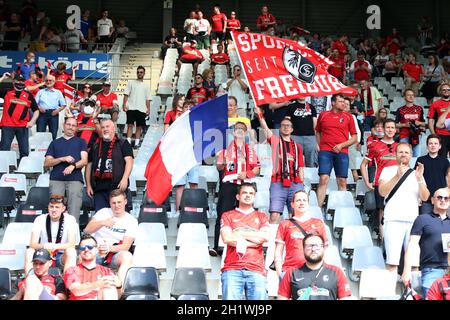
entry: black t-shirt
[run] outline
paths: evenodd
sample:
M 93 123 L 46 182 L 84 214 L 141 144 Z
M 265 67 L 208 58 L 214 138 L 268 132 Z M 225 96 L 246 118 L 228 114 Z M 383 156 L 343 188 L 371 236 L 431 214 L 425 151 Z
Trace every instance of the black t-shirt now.
M 177 41 L 180 42 L 180 40 L 178 36 L 174 36 L 170 35 L 168 36 L 164 39 L 164 43 L 166 43 L 166 42 L 170 44 L 171 44 L 170 47 L 174 47 L 179 46 L 177 43 Z M 173 42 L 171 42 L 172 40 L 173 38 Z
M 273 110 L 273 117 L 272 117 L 274 125 L 276 124 L 280 124 L 282 120 L 283 120 L 287 113 L 290 105 L 286 106 L 284 106 L 275 110 Z
M 4 36 L 4 40 L 17 41 L 18 41 L 21 33 L 21 30 L 17 30 L 19 31 L 11 31 L 5 32 Z M 8 23 L 7 21 L 5 27 L 10 28 L 21 27 L 21 24 L 19 23 L 14 23 L 9 21 Z
M 315 107 L 309 104 L 302 104 L 297 101 L 288 106 L 288 110 L 286 116 L 290 117 L 293 123 L 293 127 L 294 131 L 293 131 L 292 135 L 299 136 L 314 136 L 315 134 L 313 122 L 313 118 L 317 118 L 317 115 Z
M 99 191 L 110 190 L 118 187 L 112 185 L 112 180 L 110 179 L 104 180 L 100 179 L 96 179 L 96 183 L 94 191 Z M 102 144 L 101 149 L 102 147 L 100 170 L 102 173 L 105 169 L 107 155 L 111 142 L 109 142 L 102 140 Z M 116 142 L 121 144 L 121 151 L 124 158 L 129 156 L 133 157 L 133 150 L 130 144 L 126 139 L 122 142 Z M 98 149 L 96 150 L 91 149 L 88 158 L 88 162 L 92 162 L 93 158 L 93 152 L 98 152 Z M 98 164 L 92 163 L 94 169 L 94 173 Z
M 429 154 L 419 157 L 416 162 L 415 167 L 416 169 L 418 161 L 424 165 L 424 178 L 426 182 L 428 190 L 430 191 L 430 197 L 427 202 L 431 201 L 431 197 L 433 196 L 435 191 L 441 188 L 445 188 L 447 186 L 446 177 L 447 170 L 450 165 L 449 161 L 444 157 L 439 155 L 432 159 Z

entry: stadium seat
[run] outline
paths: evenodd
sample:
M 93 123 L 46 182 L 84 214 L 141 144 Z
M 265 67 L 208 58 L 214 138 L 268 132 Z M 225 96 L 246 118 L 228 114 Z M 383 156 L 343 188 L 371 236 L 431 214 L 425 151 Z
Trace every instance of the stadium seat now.
M 309 205 L 312 206 L 318 206 L 318 201 L 316 192 L 314 190 L 310 190 L 309 193 Z
M 388 270 L 372 269 L 366 269 L 361 272 L 361 275 L 359 289 L 359 295 L 361 299 L 372 299 L 395 296 L 395 292 L 397 276 L 393 274 Z
M 208 249 L 208 245 L 202 244 L 191 244 L 189 245 L 180 245 L 179 252 L 177 258 L 176 265 L 176 269 L 183 268 L 201 268 L 207 271 L 211 271 L 211 263 L 209 254 Z
M 324 256 L 324 262 L 328 264 L 337 266 L 341 268 L 343 270 L 345 270 L 342 264 L 341 258 L 340 256 L 338 247 L 334 245 L 330 245 L 326 248 Z
M 382 252 L 381 247 L 369 246 L 367 247 L 356 247 L 354 250 L 351 271 L 349 274 L 351 279 L 354 281 L 358 281 L 361 272 L 365 269 L 385 269 L 385 263 Z
M 352 193 L 348 191 L 331 191 L 328 196 L 327 206 L 327 210 L 326 212 L 332 216 L 333 216 L 335 209 L 339 207 L 353 207 L 355 206 Z
M 133 295 L 129 295 L 124 299 L 127 300 L 159 300 L 158 296 L 152 295 L 147 295 L 131 294 Z
M 329 245 L 333 245 L 333 238 L 330 227 L 326 223 L 324 224 L 327 237 L 328 241 L 329 241 Z
M 179 226 L 176 242 L 176 250 L 182 245 L 199 244 L 209 245 L 207 231 L 206 226 L 202 223 L 184 223 Z
M 361 215 L 358 208 L 354 207 L 338 207 L 335 211 L 333 222 L 333 233 L 336 238 L 340 238 L 342 234 L 343 228 L 349 226 L 362 226 L 362 222 Z
M 176 270 L 176 272 L 172 284 L 170 296 L 178 300 L 182 295 L 191 295 L 195 296 L 199 295 L 208 297 L 206 277 L 205 271 L 201 268 L 180 268 Z
M 279 284 L 280 280 L 275 270 L 268 270 L 267 273 L 267 283 L 266 285 L 267 291 L 269 298 L 276 298 L 278 295 Z
M 3 237 L 2 244 L 20 244 L 28 246 L 30 244 L 31 236 L 33 225 L 33 223 L 25 223 L 27 222 L 21 223 L 13 222 L 8 224 Z
M 44 213 L 43 208 L 32 205 L 25 203 L 23 203 L 18 206 L 16 216 L 14 222 L 19 223 L 33 223 L 37 216 L 38 216 Z
M 6 158 L 0 158 L 0 175 L 3 174 L 7 173 L 6 174 L 10 172 L 10 165 L 9 159 L 5 157 Z
M 315 218 L 319 219 L 323 221 L 324 220 L 322 210 L 320 207 L 316 206 L 311 206 L 310 204 L 310 207 L 308 209 L 308 215 L 314 218 Z
M 180 213 L 177 225 L 178 228 L 182 223 L 204 223 L 207 228 L 209 228 L 209 224 L 207 214 L 209 208 L 207 195 L 206 190 L 202 189 L 184 189 L 180 203 Z
M 24 270 L 25 261 L 26 247 L 30 243 L 26 244 L 14 244 L 0 243 L 0 268 L 7 268 L 12 271 Z
M 164 250 L 164 246 L 160 244 L 139 244 L 141 245 L 136 245 L 134 250 L 133 257 L 133 267 L 152 267 L 156 268 L 160 272 L 165 272 L 167 268 L 166 263 L 166 259 Z
M 49 187 L 33 187 L 29 190 L 28 195 L 26 200 L 26 204 L 32 205 L 36 207 L 41 209 L 46 208 L 48 207 L 50 196 L 50 192 Z
M 14 151 L 0 151 L 0 159 L 7 159 L 9 166 L 10 170 L 15 170 L 17 167 L 17 153 Z
M 130 295 L 153 295 L 159 297 L 159 277 L 156 269 L 152 267 L 131 267 L 127 272 L 124 282 L 123 289 L 124 290 L 121 299 L 124 300 Z
M 167 239 L 166 232 L 164 224 L 160 223 L 140 223 L 138 227 L 138 232 L 136 238 L 134 242 L 135 245 L 148 244 L 159 244 L 164 246 L 164 248 L 167 248 Z
M 365 226 L 348 226 L 344 228 L 342 235 L 341 250 L 341 257 L 346 258 L 351 258 L 353 254 L 354 249 L 357 247 L 369 246 L 373 246 L 371 235 L 369 229 Z
M 182 294 L 184 295 L 180 295 L 177 300 L 210 300 L 208 295 L 192 294 Z
M 49 187 L 49 183 L 50 175 L 48 173 L 44 173 L 40 175 L 39 176 L 35 185 L 37 187 Z
M 0 187 L 3 187 L 7 186 L 12 187 L 15 189 L 16 196 L 20 201 L 20 197 L 24 196 L 26 193 L 27 188 L 26 183 L 26 176 L 23 174 L 4 174 L 0 179 Z
M 166 207 L 165 203 L 159 206 L 154 203 L 154 202 L 150 201 L 141 205 L 138 220 L 139 223 L 145 222 L 150 223 L 160 223 L 164 224 L 165 228 L 168 228 L 168 220 Z
M 355 190 L 356 199 L 362 203 L 366 192 L 370 190 L 368 188 L 365 184 L 363 180 L 358 180 L 356 184 L 356 192 Z
M 12 293 L 11 275 L 8 268 L 0 268 L 0 300 L 5 300 L 9 298 Z
M 261 191 L 259 189 L 255 196 L 254 207 L 254 208 L 260 210 L 258 211 L 263 211 L 267 212 L 270 206 L 270 193 L 267 189 L 267 191 Z
M 9 221 L 10 214 L 11 212 L 14 208 L 16 204 L 16 198 L 15 191 L 13 187 L 4 187 L 0 186 L 0 225 L 3 226 L 4 224 L 4 216 L 6 212 Z

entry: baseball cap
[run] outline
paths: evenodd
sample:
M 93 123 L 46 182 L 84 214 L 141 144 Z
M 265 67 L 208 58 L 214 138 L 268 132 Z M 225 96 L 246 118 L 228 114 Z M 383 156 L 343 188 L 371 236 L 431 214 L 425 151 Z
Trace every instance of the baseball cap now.
M 107 81 L 104 81 L 102 85 L 105 86 L 111 86 L 111 82 L 109 80 L 105 80 Z
M 14 78 L 15 81 L 25 81 L 25 77 L 21 74 L 16 74 L 16 76 Z
M 43 263 L 45 263 L 50 260 L 52 260 L 52 258 L 48 250 L 44 249 L 37 249 L 33 255 L 32 261 L 39 261 Z

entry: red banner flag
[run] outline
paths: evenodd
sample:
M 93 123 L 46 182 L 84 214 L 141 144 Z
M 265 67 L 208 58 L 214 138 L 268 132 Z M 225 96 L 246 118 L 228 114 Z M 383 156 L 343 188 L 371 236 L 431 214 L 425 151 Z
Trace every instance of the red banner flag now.
M 346 95 L 356 95 L 356 90 L 343 84 L 336 78 L 327 72 L 327 68 L 335 63 L 317 52 L 295 41 L 268 36 L 264 34 L 238 32 L 231 31 L 233 40 L 244 70 L 256 105 L 278 102 L 309 96 L 324 96 L 337 93 L 342 93 Z

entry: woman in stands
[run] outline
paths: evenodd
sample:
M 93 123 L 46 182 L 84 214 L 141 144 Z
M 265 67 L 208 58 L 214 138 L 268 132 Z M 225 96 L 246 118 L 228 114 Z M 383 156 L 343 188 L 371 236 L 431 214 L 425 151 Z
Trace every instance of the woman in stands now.
M 437 96 L 437 88 L 441 80 L 446 78 L 446 75 L 444 69 L 440 63 L 437 55 L 433 54 L 428 56 L 428 64 L 425 68 L 424 83 L 421 89 L 423 95 L 427 100 L 429 106 L 433 101 L 432 101 L 435 96 Z
M 212 69 L 205 69 L 202 74 L 204 81 L 203 83 L 203 87 L 208 90 L 210 94 L 210 98 L 213 99 L 215 98 L 218 87 L 215 85 L 214 72 Z
M 170 125 L 185 111 L 183 107 L 183 105 L 185 101 L 185 95 L 180 94 L 176 94 L 174 97 L 172 106 L 172 110 L 168 111 L 165 117 L 164 124 L 164 132 L 166 132 Z
M 81 107 L 85 102 L 89 101 L 93 101 L 95 106 L 96 102 L 96 95 L 93 94 L 93 91 L 91 85 L 87 83 L 85 83 L 82 88 L 82 96 L 78 98 L 80 99 L 74 103 L 71 104 L 70 109 L 71 113 L 76 117 L 81 111 Z
M 380 108 L 376 113 L 376 120 L 384 121 L 385 120 L 388 118 L 389 112 L 387 108 Z

